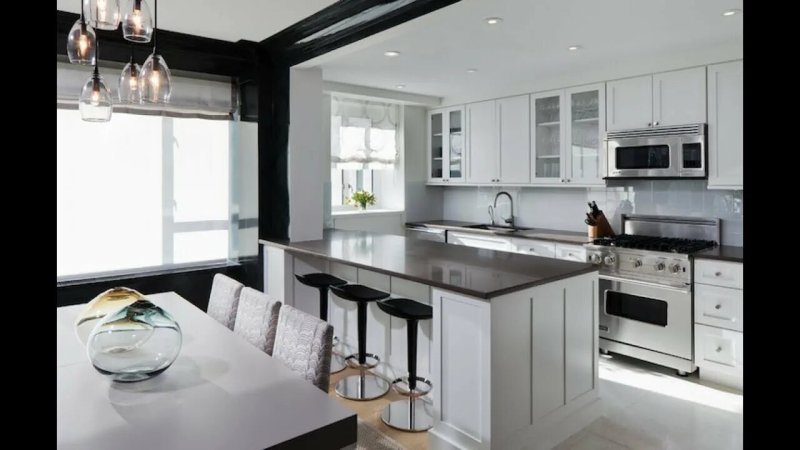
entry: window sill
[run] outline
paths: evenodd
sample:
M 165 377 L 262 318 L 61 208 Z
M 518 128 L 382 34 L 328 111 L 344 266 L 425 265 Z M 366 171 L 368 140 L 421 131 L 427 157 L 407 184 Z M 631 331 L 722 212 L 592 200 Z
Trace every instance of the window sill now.
M 257 257 L 249 257 L 245 258 L 240 258 L 239 261 L 217 261 L 172 267 L 153 268 L 147 269 L 123 271 L 113 272 L 113 273 L 89 275 L 83 277 L 79 276 L 74 276 L 57 278 L 57 287 L 62 287 L 118 280 L 125 280 L 170 274 L 182 273 L 203 270 L 215 269 L 227 267 L 239 266 L 251 260 L 257 261 Z
M 335 210 L 331 212 L 332 217 L 346 217 L 369 216 L 399 215 L 404 213 L 404 210 L 400 210 L 380 209 L 378 208 L 372 209 L 368 209 L 364 210 L 357 209 L 339 210 Z

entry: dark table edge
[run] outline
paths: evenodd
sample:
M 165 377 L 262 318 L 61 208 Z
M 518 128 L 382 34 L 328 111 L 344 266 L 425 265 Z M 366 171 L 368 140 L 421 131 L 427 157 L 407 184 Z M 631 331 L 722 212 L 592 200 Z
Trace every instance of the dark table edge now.
M 357 416 L 354 412 L 352 415 L 323 427 L 317 429 L 274 446 L 268 447 L 268 450 L 304 450 L 308 449 L 331 450 L 339 450 L 357 442 Z
M 419 283 L 426 285 L 483 299 L 489 299 L 510 293 L 580 275 L 597 271 L 597 267 L 590 266 L 560 275 L 488 292 L 481 292 L 429 280 L 425 280 L 402 273 L 385 270 L 380 268 L 346 260 L 332 257 L 304 249 L 293 247 L 288 243 L 284 241 L 276 241 L 262 240 L 261 244 L 275 246 L 291 253 L 306 255 L 323 259 L 396 277 Z

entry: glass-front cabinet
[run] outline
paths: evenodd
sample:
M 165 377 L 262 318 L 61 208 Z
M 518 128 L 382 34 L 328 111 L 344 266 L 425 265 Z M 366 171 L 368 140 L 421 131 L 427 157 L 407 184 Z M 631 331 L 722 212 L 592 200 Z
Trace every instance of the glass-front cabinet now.
M 465 169 L 464 135 L 465 121 L 463 106 L 443 109 L 431 110 L 428 114 L 429 151 L 429 182 L 463 182 Z
M 532 178 L 534 184 L 551 184 L 563 182 L 563 156 L 562 145 L 564 132 L 562 117 L 563 90 L 559 90 L 531 95 L 531 134 L 534 160 L 532 165 L 533 169 Z
M 604 185 L 605 161 L 603 149 L 603 134 L 605 130 L 605 88 L 603 84 L 599 84 L 534 94 L 531 98 L 531 131 L 533 160 L 532 169 L 532 184 L 540 185 L 559 184 L 573 186 L 583 186 Z
M 603 135 L 605 130 L 605 90 L 603 84 L 565 89 L 566 115 L 568 119 L 566 125 L 566 151 L 565 155 L 568 161 L 566 168 L 565 178 L 569 180 L 569 184 L 592 185 L 604 185 L 605 164 Z

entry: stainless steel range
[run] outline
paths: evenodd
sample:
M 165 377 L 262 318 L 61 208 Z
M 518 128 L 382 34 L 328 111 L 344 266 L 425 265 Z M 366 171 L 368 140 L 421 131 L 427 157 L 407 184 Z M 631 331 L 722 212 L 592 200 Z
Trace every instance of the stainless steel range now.
M 600 350 L 623 354 L 673 368 L 682 376 L 696 370 L 693 360 L 693 332 L 692 253 L 718 245 L 720 241 L 720 220 L 713 218 L 703 218 L 633 215 L 622 215 L 623 234 L 610 238 L 597 239 L 586 245 L 589 260 L 600 267 L 600 293 L 599 298 Z

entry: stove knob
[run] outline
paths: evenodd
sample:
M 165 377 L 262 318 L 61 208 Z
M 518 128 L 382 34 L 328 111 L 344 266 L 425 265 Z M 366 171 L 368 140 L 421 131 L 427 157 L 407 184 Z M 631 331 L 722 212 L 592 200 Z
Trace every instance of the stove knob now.
M 602 262 L 602 258 L 600 254 L 596 253 L 590 256 L 590 262 L 593 264 L 601 264 Z
M 633 267 L 636 268 L 637 268 L 642 266 L 642 262 L 641 259 L 636 259 L 633 263 Z
M 611 266 L 615 264 L 616 260 L 615 256 L 613 255 L 609 255 L 604 258 L 605 265 Z
M 680 272 L 681 268 L 679 264 L 675 263 L 675 264 L 670 265 L 669 269 L 671 273 L 676 273 Z
M 655 270 L 658 271 L 663 271 L 665 268 L 665 263 L 663 262 L 659 262 L 655 264 Z

